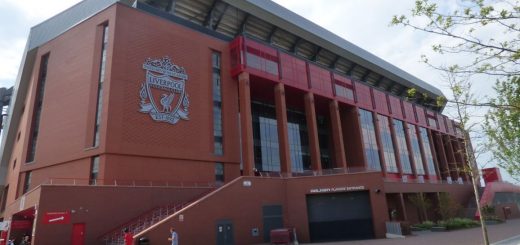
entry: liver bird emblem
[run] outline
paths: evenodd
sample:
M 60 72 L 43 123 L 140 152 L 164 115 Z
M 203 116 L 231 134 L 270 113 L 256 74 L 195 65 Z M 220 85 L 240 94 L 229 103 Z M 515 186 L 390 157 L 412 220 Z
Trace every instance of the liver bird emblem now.
M 172 108 L 171 104 L 172 104 L 174 98 L 174 94 L 172 93 L 168 94 L 163 94 L 162 93 L 160 102 L 163 107 L 163 112 L 171 112 Z

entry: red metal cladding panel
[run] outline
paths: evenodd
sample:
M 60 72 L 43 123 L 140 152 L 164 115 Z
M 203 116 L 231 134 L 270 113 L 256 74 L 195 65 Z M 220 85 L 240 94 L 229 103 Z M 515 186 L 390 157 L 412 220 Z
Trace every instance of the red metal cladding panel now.
M 439 125 L 439 129 L 440 131 L 445 133 L 447 132 L 446 129 L 446 125 L 443 115 L 439 114 L 436 114 L 437 118 L 437 121 Z
M 327 70 L 323 69 L 311 64 L 309 64 L 309 70 L 311 86 L 311 90 L 316 93 L 327 97 L 333 97 L 331 78 L 330 72 Z
M 231 75 L 234 76 L 238 75 L 240 73 L 245 69 L 243 59 L 243 37 L 238 37 L 231 42 L 229 46 L 230 48 L 231 68 Z
M 387 98 L 386 94 L 384 92 L 374 89 L 373 90 L 374 101 L 376 106 L 376 111 L 382 114 L 388 115 L 389 113 Z
M 392 114 L 394 117 L 402 120 L 403 118 L 403 114 L 401 106 L 400 99 L 394 96 L 390 95 L 389 98 Z
M 371 96 L 370 89 L 369 87 L 361 83 L 357 82 L 355 82 L 356 93 L 357 97 L 357 105 L 366 109 L 373 110 L 372 100 Z
M 415 112 L 414 114 L 413 106 L 412 104 L 406 101 L 403 101 L 403 105 L 405 114 L 406 114 L 406 121 L 414 123 L 416 123 Z
M 416 113 L 418 121 L 418 124 L 424 127 L 428 126 L 427 125 L 426 122 L 425 109 L 419 106 L 415 106 Z
M 338 81 L 347 85 L 353 86 L 352 85 L 352 80 L 346 77 L 334 73 L 333 75 L 334 79 Z
M 277 50 L 250 40 L 249 38 L 244 41 L 245 47 L 245 53 L 244 53 L 247 70 L 253 74 L 266 78 L 270 80 L 278 81 L 279 77 L 279 73 L 278 56 Z
M 352 83 L 352 81 L 348 78 L 337 74 L 333 74 L 334 83 L 335 95 L 338 100 L 339 101 L 344 102 L 350 104 L 355 104 L 354 93 L 354 89 Z
M 435 113 L 433 111 L 427 110 L 426 111 L 426 118 L 428 126 L 433 129 L 438 130 L 437 126 L 438 122 L 437 122 Z
M 256 50 L 258 50 L 265 54 L 275 57 L 277 57 L 277 53 L 276 49 L 272 48 L 262 44 L 256 42 L 251 40 L 252 39 L 247 39 L 246 42 L 246 49 L 248 48 L 252 48 Z
M 306 65 L 305 61 L 296 58 L 284 53 L 280 53 L 281 70 L 282 78 L 282 82 L 290 86 L 296 87 L 302 89 L 308 90 L 308 81 L 306 69 Z

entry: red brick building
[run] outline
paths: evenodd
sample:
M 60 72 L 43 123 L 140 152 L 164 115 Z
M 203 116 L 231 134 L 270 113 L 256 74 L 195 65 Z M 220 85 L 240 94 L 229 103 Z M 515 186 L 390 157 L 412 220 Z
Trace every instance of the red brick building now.
M 26 234 L 32 235 L 34 244 L 117 244 L 122 228 L 131 228 L 136 242 L 144 236 L 153 244 L 167 244 L 169 226 L 175 226 L 182 244 L 250 244 L 268 242 L 270 229 L 294 226 L 299 240 L 306 242 L 384 237 L 391 210 L 395 210 L 396 219 L 419 223 L 422 214 L 412 203 L 410 197 L 422 192 L 435 207 L 439 193 L 446 192 L 464 206 L 473 195 L 469 177 L 462 170 L 464 162 L 462 133 L 433 101 L 442 94 L 439 90 L 272 2 L 264 1 L 159 0 L 119 1 L 86 0 L 32 28 L 11 103 L 8 122 L 2 142 L 1 175 L 4 184 L 1 209 L 4 221 L 10 222 L 9 236 L 18 239 Z M 408 88 L 427 94 L 428 98 L 405 99 Z M 427 211 L 428 220 L 438 218 L 435 212 Z

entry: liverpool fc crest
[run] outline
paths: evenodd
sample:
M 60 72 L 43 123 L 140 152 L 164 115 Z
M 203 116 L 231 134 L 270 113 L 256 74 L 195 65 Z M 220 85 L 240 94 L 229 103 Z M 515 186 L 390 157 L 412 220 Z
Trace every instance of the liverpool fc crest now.
M 171 124 L 175 124 L 181 119 L 188 120 L 188 114 L 189 100 L 185 88 L 186 82 L 188 78 L 184 68 L 176 65 L 172 63 L 169 57 L 154 60 L 149 57 L 142 66 L 146 71 L 146 81 L 142 83 L 140 93 L 141 100 L 140 105 L 140 112 L 150 114 L 153 120 L 163 122 L 167 122 Z

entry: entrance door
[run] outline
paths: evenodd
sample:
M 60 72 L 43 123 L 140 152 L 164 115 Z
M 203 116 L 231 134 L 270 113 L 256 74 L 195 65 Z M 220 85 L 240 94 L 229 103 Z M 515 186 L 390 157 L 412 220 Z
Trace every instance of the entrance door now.
M 85 224 L 83 223 L 74 223 L 72 229 L 72 240 L 71 244 L 74 245 L 84 245 L 85 243 Z
M 231 222 L 232 221 L 218 221 L 217 224 L 216 228 L 217 234 L 217 245 L 232 245 L 234 244 L 233 231 L 233 226 Z
M 370 202 L 369 192 L 365 191 L 312 195 L 307 195 L 307 207 L 309 222 L 309 228 L 311 241 L 314 242 L 349 240 L 369 239 L 374 237 L 372 218 L 372 212 Z
M 283 227 L 283 217 L 282 206 L 280 205 L 267 205 L 262 207 L 263 213 L 263 224 L 264 238 L 264 242 L 269 242 L 270 240 L 270 231 L 274 229 L 284 228 Z

